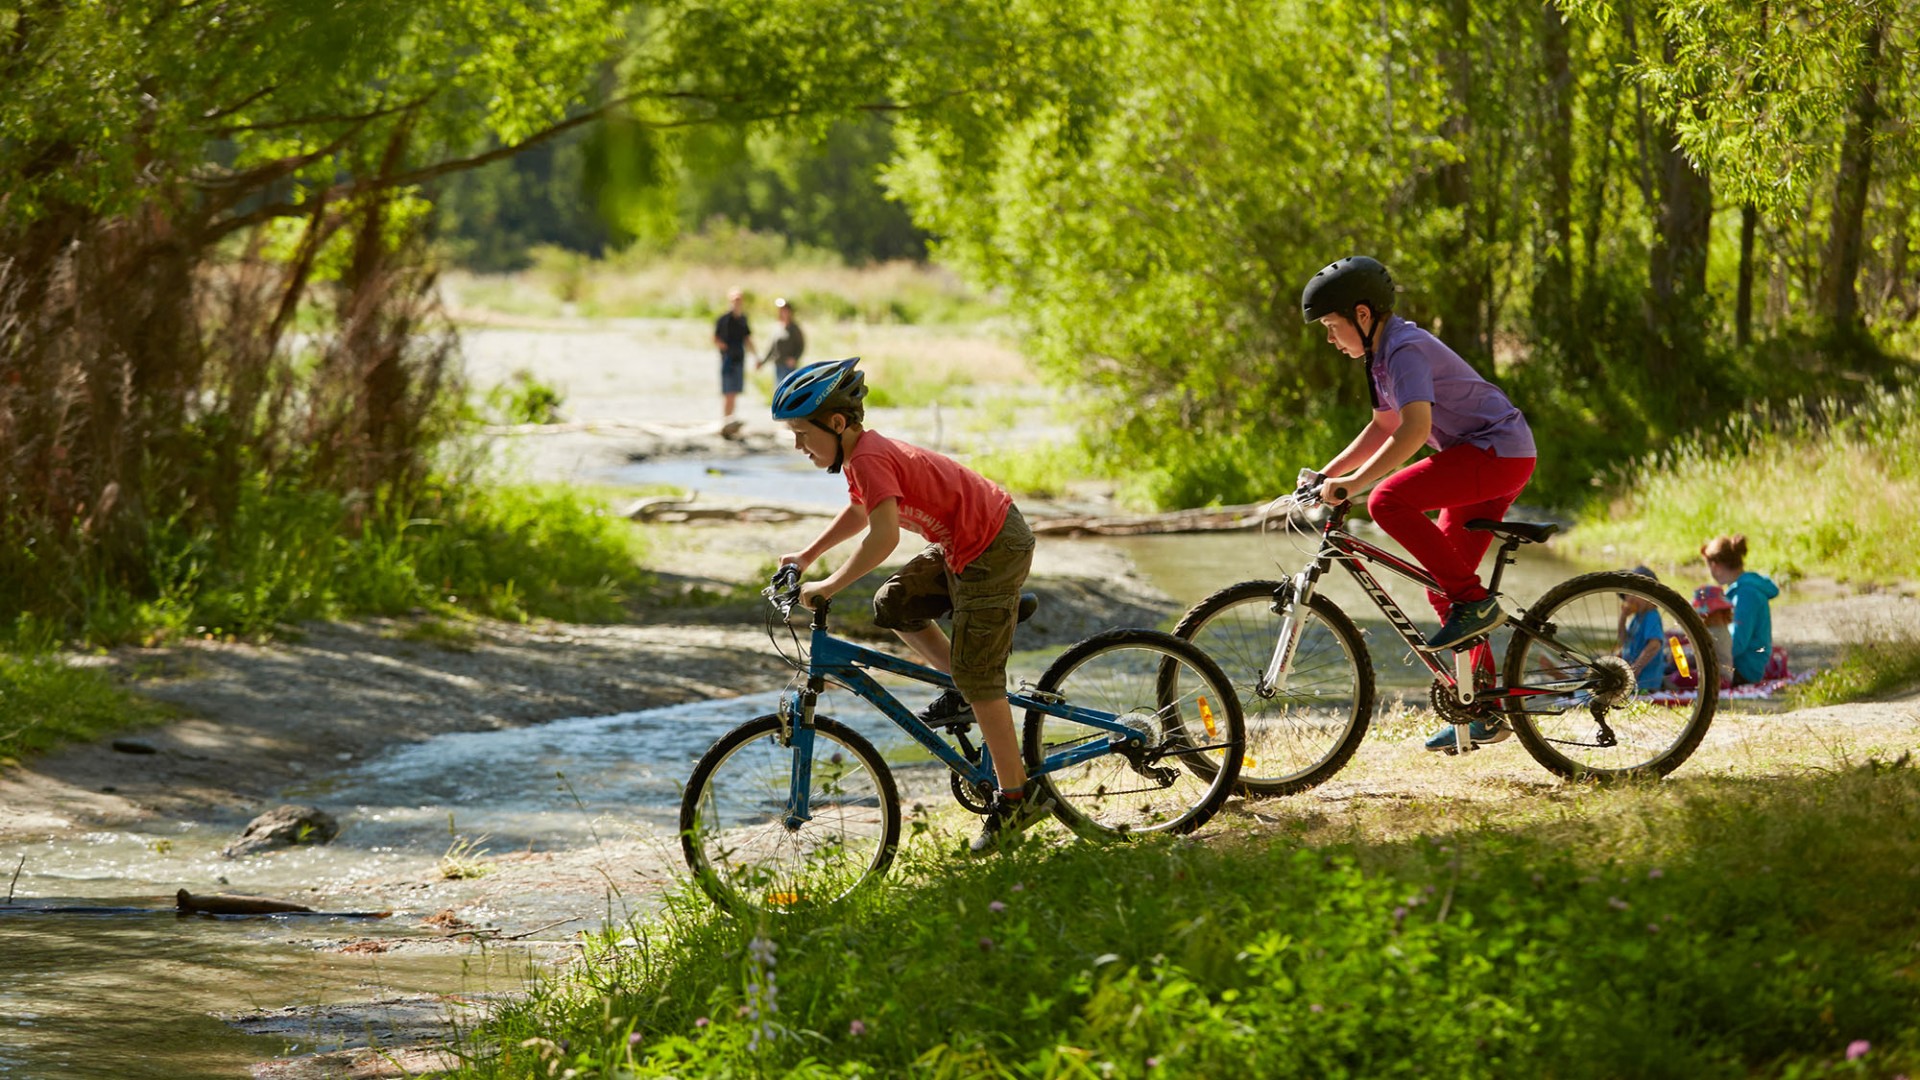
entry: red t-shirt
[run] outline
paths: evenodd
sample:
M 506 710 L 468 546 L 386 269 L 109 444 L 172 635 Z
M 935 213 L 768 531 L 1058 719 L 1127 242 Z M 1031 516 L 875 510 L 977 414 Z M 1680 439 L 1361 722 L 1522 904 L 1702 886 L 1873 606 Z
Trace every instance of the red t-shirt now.
M 941 546 L 950 569 L 958 574 L 988 547 L 1004 524 L 1012 499 L 1006 491 L 949 457 L 865 431 L 842 466 L 852 503 L 870 508 L 890 498 L 897 500 L 900 524 Z

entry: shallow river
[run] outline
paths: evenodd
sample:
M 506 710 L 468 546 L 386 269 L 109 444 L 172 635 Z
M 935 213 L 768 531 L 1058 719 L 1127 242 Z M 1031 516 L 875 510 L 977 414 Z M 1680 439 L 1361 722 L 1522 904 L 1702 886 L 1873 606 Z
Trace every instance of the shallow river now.
M 760 694 L 607 717 L 568 719 L 526 729 L 446 736 L 408 746 L 285 792 L 287 800 L 321 804 L 341 819 L 342 835 L 330 845 L 237 861 L 219 856 L 230 835 L 203 828 L 98 833 L 72 840 L 0 847 L 0 884 L 18 872 L 12 908 L 0 907 L 0 1077 L 63 1080 L 245 1076 L 247 1063 L 284 1054 L 336 1048 L 241 1034 L 211 1014 L 365 1000 L 421 991 L 509 991 L 520 987 L 528 960 L 515 950 L 476 950 L 465 956 L 350 955 L 313 949 L 312 942 L 419 933 L 417 916 L 381 922 L 305 917 L 239 920 L 176 917 L 169 909 L 175 888 L 294 896 L 318 906 L 367 907 L 364 887 L 338 905 L 328 895 L 351 882 L 429 877 L 456 837 L 500 851 L 592 844 L 599 828 L 670 836 L 681 786 L 695 758 L 727 727 L 771 709 L 776 694 Z M 1236 580 L 1277 577 L 1303 565 L 1310 541 L 1249 532 L 1046 541 L 1047 545 L 1095 543 L 1125 551 L 1149 580 L 1183 607 Z M 782 454 L 715 462 L 656 462 L 633 467 L 620 481 L 677 483 L 735 496 L 830 501 L 842 498 L 843 483 Z M 1384 686 L 1417 692 L 1426 682 L 1355 587 L 1337 571 L 1324 588 L 1366 628 Z M 1509 572 L 1505 591 L 1520 605 L 1578 570 L 1535 548 Z M 868 734 L 902 766 L 925 756 L 872 713 L 830 702 L 827 707 Z M 78 904 L 156 908 L 151 914 L 51 914 L 37 908 Z M 1431 619 L 1423 600 L 1400 582 L 1386 582 L 1419 623 Z M 571 915 L 530 898 L 513 913 L 526 920 Z M 1049 656 L 1018 656 L 1018 673 L 1037 674 Z M 902 698 L 915 707 L 929 695 L 905 691 Z

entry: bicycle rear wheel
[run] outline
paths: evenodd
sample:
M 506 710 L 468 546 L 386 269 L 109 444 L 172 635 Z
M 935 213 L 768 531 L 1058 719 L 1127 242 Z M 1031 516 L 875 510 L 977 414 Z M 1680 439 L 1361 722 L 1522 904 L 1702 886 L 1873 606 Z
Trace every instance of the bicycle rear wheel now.
M 1703 739 L 1717 708 L 1719 674 L 1713 646 L 1702 620 L 1679 594 L 1646 576 L 1625 572 L 1604 572 L 1578 576 L 1550 589 L 1515 626 L 1505 662 L 1506 689 L 1520 695 L 1507 699 L 1506 713 L 1523 745 L 1542 766 L 1563 777 L 1605 779 L 1667 775 L 1686 761 Z M 1621 657 L 1623 626 L 1629 604 L 1653 611 L 1667 635 L 1679 635 L 1686 674 L 1698 682 L 1694 691 L 1642 686 L 1631 657 Z M 1672 638 L 1665 638 L 1649 663 L 1679 675 L 1672 653 Z
M 1037 692 L 1058 694 L 1066 705 L 1115 718 L 1145 737 L 1141 742 L 1115 745 L 1105 731 L 1028 709 L 1022 747 L 1028 768 L 1056 799 L 1056 817 L 1079 835 L 1102 839 L 1154 832 L 1186 833 L 1206 822 L 1232 793 L 1246 748 L 1243 715 L 1230 681 L 1201 650 L 1168 634 L 1143 628 L 1106 631 L 1072 646 L 1051 665 L 1038 684 Z M 1106 743 L 1110 751 L 1052 772 L 1040 773 L 1047 756 Z M 1162 695 L 1166 686 L 1178 688 L 1172 695 Z
M 1248 742 L 1239 782 L 1251 794 L 1277 796 L 1301 793 L 1327 780 L 1349 760 L 1364 738 L 1371 718 L 1375 681 L 1368 649 L 1351 619 L 1326 597 L 1318 595 L 1290 609 L 1300 621 L 1300 632 L 1283 688 L 1262 693 L 1260 687 L 1281 630 L 1283 616 L 1272 609 L 1280 581 L 1246 581 L 1220 590 L 1188 611 L 1172 633 L 1194 644 L 1219 664 L 1232 682 L 1245 715 Z
M 788 817 L 796 761 L 791 742 L 783 742 L 780 718 L 769 713 L 749 721 L 718 739 L 696 765 L 683 796 L 680 823 L 683 853 L 698 883 L 717 904 L 737 913 L 782 912 L 841 900 L 864 882 L 883 873 L 892 860 L 900 833 L 900 804 L 893 778 L 877 749 L 861 735 L 827 716 L 815 716 L 808 820 L 790 824 Z

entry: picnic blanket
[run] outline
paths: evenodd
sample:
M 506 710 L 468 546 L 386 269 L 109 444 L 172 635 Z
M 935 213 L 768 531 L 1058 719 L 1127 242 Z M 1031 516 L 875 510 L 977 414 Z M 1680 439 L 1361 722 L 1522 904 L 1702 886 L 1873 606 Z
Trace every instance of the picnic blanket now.
M 1741 700 L 1766 698 L 1785 688 L 1808 680 L 1816 673 L 1811 670 L 1806 670 L 1799 673 L 1733 687 L 1722 687 L 1720 694 L 1720 700 Z M 1668 689 L 1647 694 L 1641 699 L 1654 704 L 1667 705 L 1679 705 L 1693 702 L 1700 692 L 1696 689 Z

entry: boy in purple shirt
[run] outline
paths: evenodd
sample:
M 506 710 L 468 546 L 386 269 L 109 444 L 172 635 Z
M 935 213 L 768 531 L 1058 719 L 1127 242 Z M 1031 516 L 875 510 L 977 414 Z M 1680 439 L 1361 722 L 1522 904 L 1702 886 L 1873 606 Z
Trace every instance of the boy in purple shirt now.
M 1506 616 L 1479 578 L 1477 568 L 1492 540 L 1491 533 L 1467 531 L 1466 522 L 1477 518 L 1500 519 L 1533 473 L 1536 450 L 1526 419 L 1506 396 L 1433 335 L 1392 312 L 1395 288 L 1387 268 L 1372 258 L 1357 255 L 1328 265 L 1309 281 L 1302 294 L 1303 316 L 1326 327 L 1329 342 L 1365 364 L 1374 413 L 1370 424 L 1320 472 L 1322 500 L 1333 504 L 1335 488 L 1356 494 L 1377 483 L 1367 505 L 1373 520 L 1434 576 L 1442 591 L 1428 594 L 1444 625 L 1427 642 L 1436 650 L 1476 641 L 1504 623 Z M 1498 742 L 1508 729 L 1476 722 L 1470 730 L 1476 741 Z M 1491 648 L 1482 640 L 1474 648 L 1474 669 L 1492 671 Z M 1455 730 L 1448 724 L 1426 744 L 1429 750 L 1451 749 Z M 1401 470 L 1423 445 L 1437 452 Z M 1439 510 L 1437 523 L 1425 515 Z

